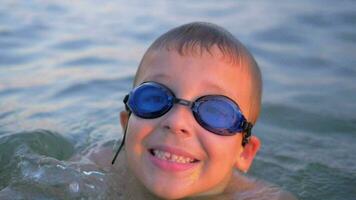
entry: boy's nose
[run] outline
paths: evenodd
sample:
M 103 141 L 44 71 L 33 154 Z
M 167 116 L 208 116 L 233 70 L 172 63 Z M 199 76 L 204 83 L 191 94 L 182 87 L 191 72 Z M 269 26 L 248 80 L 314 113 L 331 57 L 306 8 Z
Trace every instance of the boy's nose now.
M 177 104 L 175 104 L 169 112 L 168 112 L 163 116 L 162 127 L 166 130 L 172 133 L 179 134 L 186 137 L 190 136 L 192 133 L 192 123 L 194 119 L 192 112 L 189 106 Z

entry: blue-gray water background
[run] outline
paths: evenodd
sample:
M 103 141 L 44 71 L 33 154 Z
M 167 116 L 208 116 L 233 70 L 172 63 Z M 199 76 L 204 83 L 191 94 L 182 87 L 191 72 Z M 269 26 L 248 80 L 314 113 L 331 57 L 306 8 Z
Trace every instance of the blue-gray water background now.
M 80 0 L 76 1 L 2 0 L 0 4 L 0 194 L 11 194 L 13 198 L 25 198 L 29 195 L 34 198 L 51 199 L 51 194 L 56 194 L 68 183 L 70 192 L 77 191 L 84 185 L 89 186 L 85 194 L 73 194 L 62 198 L 94 197 L 103 190 L 90 191 L 94 184 L 72 171 L 64 170 L 68 158 L 98 141 L 118 139 L 122 136 L 117 113 L 123 108 L 122 98 L 129 90 L 134 73 L 144 51 L 155 38 L 172 27 L 191 21 L 210 21 L 225 27 L 244 43 L 255 57 L 262 70 L 264 83 L 263 106 L 261 117 L 253 132 L 262 139 L 262 147 L 249 174 L 254 177 L 276 184 L 294 194 L 301 199 L 316 200 L 327 199 L 356 200 L 356 19 L 356 1 L 305 0 L 297 1 L 236 1 L 232 0 L 214 1 L 136 1 L 118 1 Z M 101 175 L 87 172 L 95 183 Z M 47 161 L 43 158 L 54 158 Z

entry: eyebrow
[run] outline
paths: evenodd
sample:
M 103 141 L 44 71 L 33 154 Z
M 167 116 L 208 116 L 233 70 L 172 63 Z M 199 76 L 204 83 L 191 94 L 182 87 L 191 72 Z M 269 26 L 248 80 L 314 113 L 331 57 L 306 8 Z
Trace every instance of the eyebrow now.
M 169 75 L 163 74 L 154 74 L 153 76 L 149 76 L 144 79 L 143 78 L 143 82 L 146 82 L 150 80 L 165 79 L 169 80 L 169 79 L 173 78 Z
M 225 89 L 222 87 L 216 84 L 209 82 L 204 82 L 203 84 L 207 85 L 208 87 L 214 89 L 212 90 L 220 91 L 218 92 L 225 95 L 228 96 L 227 93 L 226 89 Z
M 216 84 L 212 83 L 208 81 L 206 81 L 201 84 L 206 85 L 214 91 L 218 91 L 215 93 L 211 93 L 211 95 L 215 94 L 220 95 L 230 96 L 224 88 Z M 155 74 L 151 76 L 149 76 L 144 79 L 143 78 L 143 82 L 146 82 L 152 80 L 160 80 L 164 79 L 169 80 L 173 77 L 170 75 L 164 74 L 158 73 L 160 74 Z

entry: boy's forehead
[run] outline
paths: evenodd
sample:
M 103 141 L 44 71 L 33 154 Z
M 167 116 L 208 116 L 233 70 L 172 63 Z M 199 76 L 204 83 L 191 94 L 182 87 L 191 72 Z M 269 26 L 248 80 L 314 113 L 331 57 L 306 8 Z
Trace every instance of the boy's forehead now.
M 240 66 L 233 66 L 221 58 L 216 58 L 207 53 L 200 55 L 181 55 L 175 51 L 160 50 L 153 53 L 145 58 L 145 60 L 140 67 L 135 85 L 148 81 L 157 81 L 163 83 L 174 83 L 176 85 L 184 86 L 191 89 L 195 88 L 202 91 L 201 94 L 222 94 L 233 98 L 238 96 L 238 99 L 249 96 L 251 77 L 248 70 L 243 70 L 244 68 Z
M 212 57 L 219 61 L 220 62 L 226 62 L 228 56 L 227 56 L 215 45 L 208 50 L 205 50 L 201 48 L 197 47 L 192 47 L 182 51 L 178 51 L 177 49 L 171 48 L 163 48 L 152 50 L 149 51 L 145 57 L 144 60 L 151 61 L 155 60 L 157 58 L 161 59 L 164 58 L 175 58 L 176 60 L 183 59 L 189 57 L 191 57 L 195 59 L 206 59 L 206 57 Z
M 174 81 L 176 77 L 175 74 L 171 74 L 163 73 L 159 71 L 154 71 L 156 72 L 151 73 L 148 75 L 143 77 L 142 82 L 152 81 L 159 80 L 165 82 L 169 82 L 173 80 Z M 226 88 L 221 86 L 221 85 L 215 83 L 207 80 L 201 82 L 202 86 L 203 85 L 207 88 L 209 88 L 213 91 L 223 91 L 224 93 L 228 93 L 226 91 Z
M 210 66 L 213 62 L 215 72 L 222 69 L 220 68 L 232 68 L 237 72 L 232 74 L 228 74 L 228 76 L 234 76 L 236 77 L 242 74 L 246 74 L 249 70 L 240 70 L 241 66 L 238 66 L 230 61 L 218 48 L 212 48 L 211 51 L 199 52 L 193 51 L 182 54 L 175 50 L 165 50 L 167 49 L 152 50 L 145 55 L 140 65 L 135 77 L 135 81 L 134 86 L 142 82 L 143 77 L 150 76 L 155 76 L 165 78 L 163 72 L 167 73 L 168 75 L 170 71 L 175 72 L 181 71 L 181 73 L 191 73 L 195 70 L 191 69 L 187 68 L 188 64 L 190 66 L 194 63 L 203 66 Z M 203 69 L 200 73 L 204 73 L 204 67 Z

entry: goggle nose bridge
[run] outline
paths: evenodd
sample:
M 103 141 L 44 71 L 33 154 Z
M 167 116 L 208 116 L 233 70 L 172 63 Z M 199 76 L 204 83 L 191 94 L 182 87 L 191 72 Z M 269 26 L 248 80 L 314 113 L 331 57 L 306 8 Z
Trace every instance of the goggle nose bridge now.
M 194 104 L 194 102 L 188 100 L 177 98 L 175 98 L 174 101 L 175 104 L 178 104 L 192 108 Z

